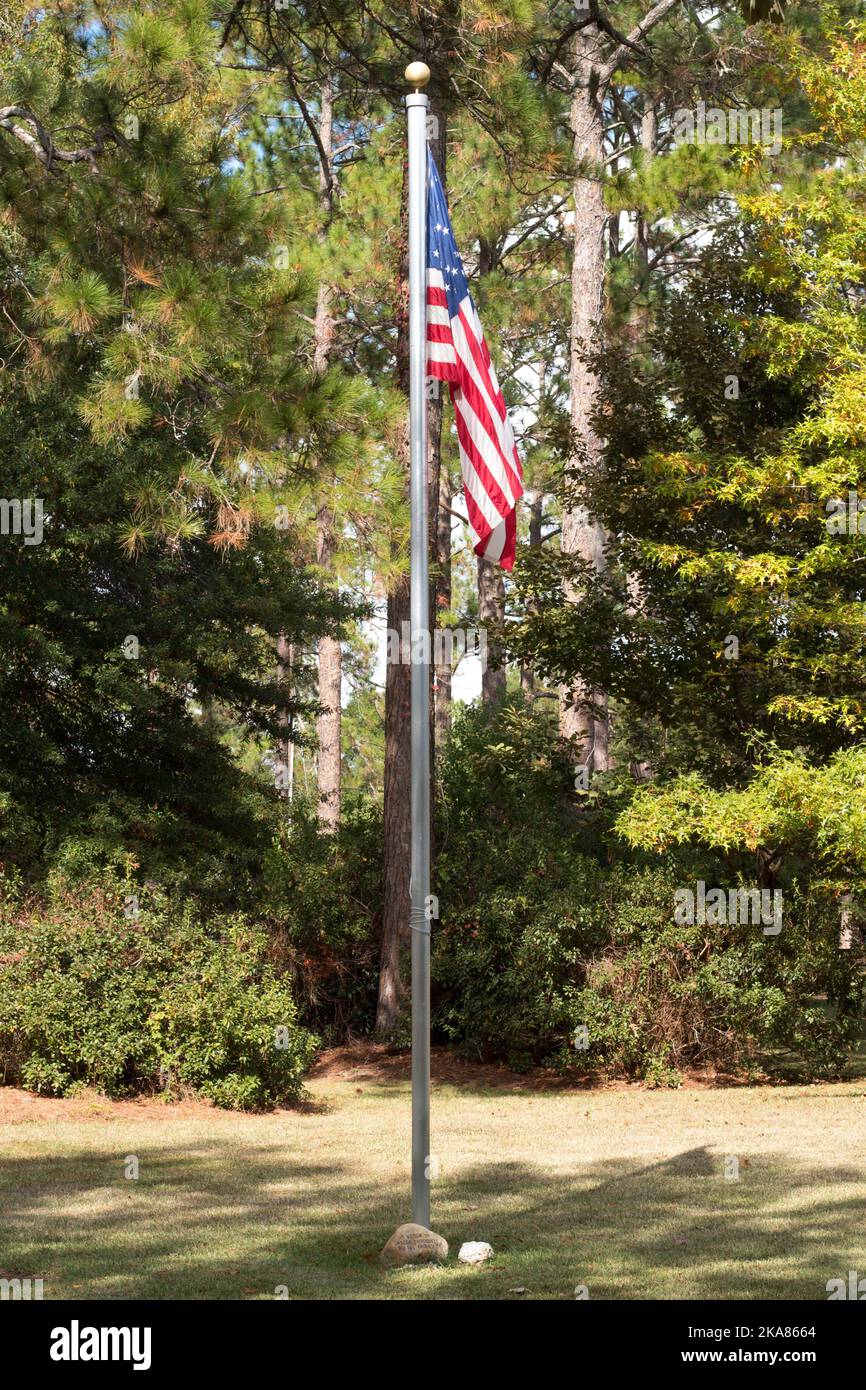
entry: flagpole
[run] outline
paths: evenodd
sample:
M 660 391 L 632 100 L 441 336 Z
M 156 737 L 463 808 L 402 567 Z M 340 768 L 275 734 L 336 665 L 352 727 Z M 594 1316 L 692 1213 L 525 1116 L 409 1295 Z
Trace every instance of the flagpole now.
M 427 97 L 422 90 L 431 76 L 427 65 L 417 61 L 406 68 L 405 78 L 416 90 L 407 96 L 409 267 L 411 581 L 410 586 L 411 724 L 411 979 L 412 1035 L 412 1221 L 425 1227 L 430 1227 L 430 923 L 426 912 L 430 875 L 430 649 L 429 622 L 426 362 L 426 305 Z

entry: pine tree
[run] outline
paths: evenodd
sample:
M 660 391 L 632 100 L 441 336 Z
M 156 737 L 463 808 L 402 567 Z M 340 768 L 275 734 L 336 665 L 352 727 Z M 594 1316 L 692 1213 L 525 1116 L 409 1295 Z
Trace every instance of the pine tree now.
M 169 827 L 200 817 L 214 849 L 217 834 L 237 833 L 242 813 L 207 803 L 227 757 L 219 748 L 225 713 L 250 738 L 276 743 L 286 735 L 282 712 L 299 702 L 272 678 L 280 630 L 305 643 L 334 627 L 348 605 L 319 596 L 306 565 L 305 543 L 287 504 L 315 460 L 358 459 L 380 406 L 363 384 L 338 373 L 316 376 L 298 351 L 311 291 L 298 272 L 284 209 L 255 193 L 261 152 L 253 132 L 267 111 L 268 89 L 247 73 L 217 70 L 220 36 L 207 5 L 136 6 L 129 14 L 14 12 L 18 27 L 3 54 L 3 80 L 14 102 L 0 124 L 4 358 L 9 365 L 8 437 L 39 438 L 27 424 L 62 405 L 75 468 L 60 467 L 58 435 L 46 430 L 54 454 L 45 460 L 47 539 L 25 557 L 51 555 L 75 604 L 106 627 L 91 640 L 89 660 L 54 657 L 66 698 L 87 702 L 114 670 L 119 680 L 105 706 L 117 709 L 115 727 L 90 724 L 75 750 L 54 730 L 42 740 L 40 757 L 67 747 L 83 806 L 137 768 L 135 796 L 149 812 L 129 815 L 130 837 L 148 839 L 157 804 Z M 151 757 L 142 752 L 145 729 L 160 709 L 173 712 L 165 727 L 177 780 L 159 783 L 158 738 Z M 172 627 L 165 623 L 157 581 L 187 598 Z M 276 792 L 263 773 L 246 787 L 265 797 L 249 827 L 265 830 L 264 804 Z M 12 568 L 6 592 L 10 618 L 19 610 L 15 586 L 28 584 L 28 564 Z M 116 656 L 120 626 L 150 655 L 140 661 Z M 92 542 L 82 533 L 76 499 L 89 498 Z M 134 614 L 122 622 L 123 596 L 143 590 Z M 81 643 L 74 621 L 50 641 Z M 213 586 L 209 605 L 194 600 L 198 583 Z M 49 632 L 48 615 L 36 604 L 34 624 Z M 143 711 L 139 730 L 123 701 Z M 233 777 L 225 776 L 225 805 L 231 801 Z M 222 650 L 210 646 L 223 625 Z M 75 148 L 60 135 L 76 129 Z

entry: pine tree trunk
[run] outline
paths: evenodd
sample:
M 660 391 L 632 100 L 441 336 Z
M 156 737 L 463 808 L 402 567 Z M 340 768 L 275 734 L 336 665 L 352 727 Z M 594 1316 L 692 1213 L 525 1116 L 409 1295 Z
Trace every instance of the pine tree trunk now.
M 649 335 L 652 328 L 652 318 L 650 294 L 650 237 L 651 227 L 641 213 L 636 218 L 634 245 L 636 266 L 634 307 L 629 327 L 631 340 L 638 353 L 647 353 Z M 641 123 L 641 145 L 644 156 L 644 169 L 654 156 L 657 136 L 657 122 L 655 108 L 645 100 Z M 638 578 L 631 574 L 626 578 L 630 612 L 641 613 L 644 609 L 644 600 Z M 632 760 L 630 764 L 631 775 L 639 782 L 649 781 L 652 775 L 652 768 L 648 761 Z
M 530 551 L 540 549 L 542 540 L 543 504 L 543 493 L 540 488 L 527 492 L 524 499 L 528 507 L 529 513 L 529 533 L 528 538 Z M 535 674 L 531 663 L 521 664 L 520 673 L 520 682 L 522 691 L 527 695 L 535 694 Z
M 540 549 L 542 542 L 544 491 L 542 487 L 527 490 L 524 499 L 529 511 L 529 528 L 528 539 L 530 552 L 536 552 Z M 545 404 L 547 368 L 545 361 L 540 359 L 536 368 L 538 378 L 537 415 L 541 417 Z M 531 663 L 521 664 L 520 673 L 521 690 L 529 697 L 535 693 L 535 673 Z
M 323 708 L 317 720 L 317 737 L 318 741 L 317 772 L 318 816 L 324 828 L 334 831 L 339 825 L 341 806 L 341 713 L 342 649 L 339 639 L 324 635 L 318 641 L 318 702 Z M 333 519 L 329 509 L 321 507 L 317 515 L 317 562 L 325 570 L 331 564 L 334 550 Z
M 505 612 L 505 590 L 504 573 L 500 566 L 478 557 L 477 562 L 477 571 L 479 618 L 481 629 L 486 632 L 486 665 L 482 673 L 482 702 L 485 707 L 491 707 L 503 700 L 506 689 L 506 673 L 503 648 L 500 637 L 491 637 L 491 631 L 503 628 Z
M 603 445 L 591 423 L 599 381 L 583 354 L 598 350 L 603 311 L 605 269 L 604 140 L 603 110 L 596 88 L 591 30 L 583 30 L 574 38 L 573 69 L 577 79 L 570 112 L 577 172 L 574 185 L 575 214 L 572 279 L 570 371 L 572 444 L 569 467 L 573 477 L 600 467 Z M 578 680 L 571 689 L 564 687 L 560 693 L 560 726 L 563 736 L 576 738 L 582 761 L 595 771 L 607 769 L 609 737 L 606 696 Z M 606 568 L 604 528 L 581 507 L 567 507 L 563 515 L 561 547 L 564 554 L 581 556 L 598 574 Z M 576 602 L 580 595 L 568 585 L 565 597 Z
M 386 1033 L 393 1028 L 403 1011 L 405 999 L 402 960 L 409 943 L 410 900 L 409 875 L 411 839 L 410 794 L 411 762 L 410 730 L 411 718 L 411 669 L 408 660 L 389 662 L 386 669 L 385 723 L 383 906 L 379 988 L 375 1027 L 377 1032 Z M 409 581 L 407 576 L 395 582 L 387 601 L 387 624 L 390 632 L 403 633 L 410 621 Z
M 437 627 L 440 614 L 450 611 L 452 593 L 451 540 L 452 520 L 451 513 L 452 495 L 451 480 L 447 468 L 440 466 L 436 538 L 436 603 Z M 440 754 L 451 732 L 451 706 L 452 672 L 450 649 L 447 640 L 441 640 L 436 656 L 435 667 L 434 704 L 435 744 Z
M 403 961 L 408 952 L 410 911 L 409 878 L 411 847 L 411 666 L 402 660 L 386 666 L 384 813 L 384 892 L 379 989 L 375 1029 L 382 1034 L 391 1030 L 403 1013 L 406 1001 Z M 427 490 L 428 494 L 428 554 L 432 556 L 429 597 L 432 628 L 436 613 L 450 605 L 450 513 L 448 517 L 447 551 L 442 548 L 441 454 L 442 392 L 428 402 Z M 408 251 L 408 166 L 404 160 L 401 212 L 401 264 L 397 311 L 397 383 L 408 399 L 409 390 Z M 399 647 L 410 623 L 410 581 L 408 575 L 393 584 L 387 603 L 387 629 L 397 634 Z M 436 693 L 436 666 L 431 662 L 431 777 L 434 769 L 437 720 L 450 705 L 450 663 L 443 692 Z M 444 114 L 438 114 L 438 132 L 429 143 L 446 188 L 446 123 Z M 409 493 L 409 438 L 407 425 L 399 459 L 405 479 L 407 502 Z
M 291 773 L 293 769 L 293 748 L 291 718 L 288 707 L 284 706 L 280 715 L 281 734 L 277 746 L 277 765 L 282 770 L 278 790 L 281 798 L 290 802 L 292 796 Z M 285 632 L 280 632 L 277 641 L 277 681 L 288 697 L 291 688 L 292 674 L 293 649 Z M 285 776 L 289 774 L 287 782 Z
M 850 950 L 854 948 L 857 938 L 852 907 L 852 893 L 846 893 L 841 897 L 842 909 L 840 915 L 840 920 L 838 946 L 840 950 Z
M 649 246 L 650 226 L 642 214 L 636 218 L 635 239 L 635 253 L 637 265 L 637 278 L 634 322 L 636 331 L 640 338 L 642 347 L 646 347 L 646 339 L 651 327 L 649 288 L 650 277 L 649 256 Z M 655 108 L 647 102 L 642 113 L 641 128 L 641 143 L 645 167 L 654 156 L 657 133 L 657 122 Z
M 316 765 L 319 819 L 327 830 L 335 830 L 339 824 L 341 807 L 341 699 L 342 649 L 339 639 L 327 635 L 320 638 L 318 644 L 318 701 L 323 709 L 317 720 L 318 753 Z M 319 177 L 319 197 L 325 227 L 333 214 L 333 96 L 331 78 L 327 76 L 322 86 L 319 131 L 321 143 Z M 331 287 L 323 282 L 319 284 L 314 331 L 314 371 L 322 375 L 328 369 L 334 334 Z M 335 550 L 334 517 L 330 507 L 322 504 L 317 511 L 317 563 L 325 571 L 332 566 Z
M 401 962 L 409 944 L 410 902 L 409 886 L 411 835 L 411 668 L 406 651 L 406 660 L 388 660 L 386 665 L 385 698 L 383 904 L 379 986 L 375 1030 L 387 1034 L 397 1022 L 403 1010 L 405 998 Z M 404 159 L 401 207 L 401 238 L 399 278 L 396 311 L 397 341 L 397 384 L 407 398 L 409 389 L 408 166 Z M 393 582 L 387 600 L 387 625 L 403 656 L 403 634 L 410 629 L 410 580 L 407 574 Z M 409 437 L 408 420 L 400 441 L 398 462 L 405 481 L 407 505 L 409 493 Z

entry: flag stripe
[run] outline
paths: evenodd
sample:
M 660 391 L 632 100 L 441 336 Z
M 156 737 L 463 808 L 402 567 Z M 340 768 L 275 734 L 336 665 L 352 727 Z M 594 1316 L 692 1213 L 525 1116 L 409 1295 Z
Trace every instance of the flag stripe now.
M 503 396 L 454 241 L 443 190 L 434 159 L 428 155 L 427 373 L 448 383 L 454 410 L 466 505 L 475 552 L 510 569 L 514 562 L 516 538 L 516 503 L 523 494 L 522 471 Z
M 484 425 L 500 457 L 503 466 L 506 484 L 516 499 L 523 493 L 518 462 L 516 473 L 508 456 L 513 460 L 514 442 L 507 416 L 500 417 L 493 403 L 493 410 L 484 393 L 484 382 L 479 382 L 473 368 L 468 366 L 461 384 L 476 414 Z M 455 349 L 459 360 L 466 366 L 466 359 L 463 349 L 463 323 L 459 321 L 454 327 Z

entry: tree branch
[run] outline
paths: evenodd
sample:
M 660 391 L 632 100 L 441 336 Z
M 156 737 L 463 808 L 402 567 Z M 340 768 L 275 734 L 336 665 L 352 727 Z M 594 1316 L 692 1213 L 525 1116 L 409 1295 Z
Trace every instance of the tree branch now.
M 51 134 L 38 118 L 25 108 L 17 106 L 0 107 L 0 129 L 6 130 L 25 146 L 50 173 L 55 173 L 54 164 L 58 162 L 69 163 L 87 162 L 93 172 L 99 172 L 95 157 L 104 151 L 105 131 L 96 131 L 94 145 L 64 151 L 55 142 Z
M 620 63 L 635 46 L 639 45 L 646 35 L 679 4 L 682 0 L 659 0 L 636 26 L 622 43 L 618 45 L 599 74 L 599 86 L 604 87 L 610 80 Z

